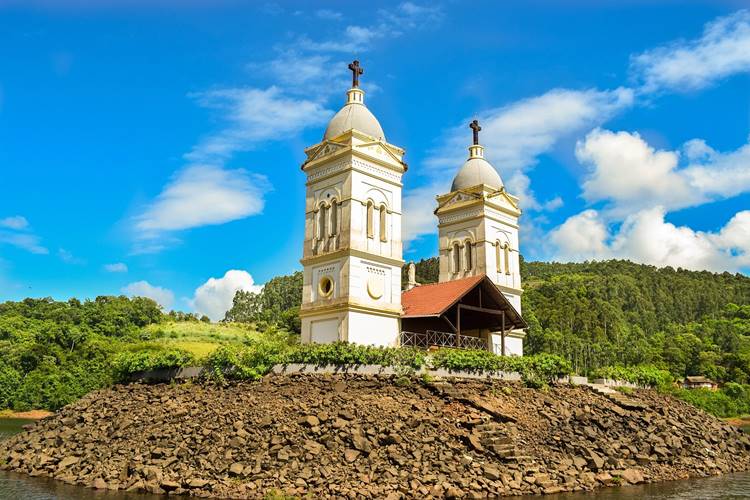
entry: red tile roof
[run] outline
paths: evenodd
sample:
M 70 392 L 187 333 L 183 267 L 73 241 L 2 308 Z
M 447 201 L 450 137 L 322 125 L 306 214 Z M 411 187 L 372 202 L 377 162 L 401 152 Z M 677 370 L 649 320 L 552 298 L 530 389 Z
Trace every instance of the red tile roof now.
M 485 275 L 476 276 L 452 281 L 418 286 L 402 293 L 402 304 L 404 311 L 403 317 L 436 316 L 441 314 L 449 308 L 459 299 L 484 279 Z

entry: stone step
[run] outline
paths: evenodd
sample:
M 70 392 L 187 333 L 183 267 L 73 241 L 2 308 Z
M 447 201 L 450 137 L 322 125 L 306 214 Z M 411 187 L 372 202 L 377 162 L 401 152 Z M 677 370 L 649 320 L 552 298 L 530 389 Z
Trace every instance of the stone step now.
M 514 457 L 518 455 L 517 451 L 515 447 L 493 446 L 488 447 L 497 455 L 502 458 L 507 458 Z
M 500 424 L 492 422 L 493 423 L 480 424 L 475 426 L 474 429 L 481 432 L 490 432 L 497 431 L 504 432 L 505 428 L 504 424 Z
M 514 442 L 512 439 L 505 436 L 493 436 L 487 437 L 483 436 L 480 438 L 482 444 L 488 446 L 492 445 L 499 446 L 513 446 Z

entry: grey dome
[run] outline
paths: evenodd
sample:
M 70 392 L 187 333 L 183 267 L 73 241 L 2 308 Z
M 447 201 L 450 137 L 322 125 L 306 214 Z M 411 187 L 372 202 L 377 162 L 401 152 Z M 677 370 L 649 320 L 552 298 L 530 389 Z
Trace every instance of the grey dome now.
M 484 184 L 496 189 L 503 187 L 503 183 L 498 173 L 492 165 L 482 158 L 469 158 L 460 169 L 454 179 L 452 184 L 451 191 L 469 188 L 480 184 Z
M 323 140 L 330 140 L 352 129 L 355 129 L 378 139 L 385 141 L 384 131 L 375 116 L 363 104 L 355 103 L 348 103 L 332 118 L 328 125 L 324 134 Z

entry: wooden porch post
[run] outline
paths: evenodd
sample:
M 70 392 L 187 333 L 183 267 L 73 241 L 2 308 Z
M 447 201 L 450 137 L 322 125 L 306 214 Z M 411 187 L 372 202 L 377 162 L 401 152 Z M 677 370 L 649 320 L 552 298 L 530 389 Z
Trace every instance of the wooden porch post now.
M 504 356 L 506 355 L 505 348 L 505 331 L 506 333 L 505 324 L 505 313 L 503 310 L 501 318 L 501 355 Z
M 460 349 L 461 323 L 461 309 L 460 305 L 461 304 L 457 305 L 457 321 L 456 342 L 456 347 Z

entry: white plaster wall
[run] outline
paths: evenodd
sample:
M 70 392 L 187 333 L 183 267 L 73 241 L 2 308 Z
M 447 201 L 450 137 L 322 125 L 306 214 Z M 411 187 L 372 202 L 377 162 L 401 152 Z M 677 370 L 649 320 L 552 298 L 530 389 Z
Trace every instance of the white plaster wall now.
M 506 355 L 521 356 L 523 355 L 523 338 L 510 337 L 506 335 L 505 343 Z M 494 353 L 499 355 L 501 354 L 502 336 L 498 333 L 492 333 L 490 336 L 492 344 L 492 349 Z
M 349 342 L 358 343 L 356 344 L 394 347 L 398 345 L 399 333 L 399 319 L 388 317 L 351 311 L 349 314 L 349 327 L 348 336 Z
M 520 295 L 507 292 L 503 292 L 503 294 L 510 302 L 519 313 L 521 312 L 521 299 Z
M 340 319 L 335 315 L 334 317 L 322 318 L 304 318 L 310 322 L 311 342 L 316 343 L 331 343 L 340 340 Z
M 397 306 L 401 304 L 400 275 L 401 271 L 399 267 L 380 263 L 372 260 L 353 257 L 350 260 L 351 267 L 350 272 L 349 295 L 358 302 L 373 306 L 384 305 Z M 367 285 L 371 275 L 379 276 L 382 280 L 383 284 L 383 295 L 378 299 L 372 298 L 368 292 Z

